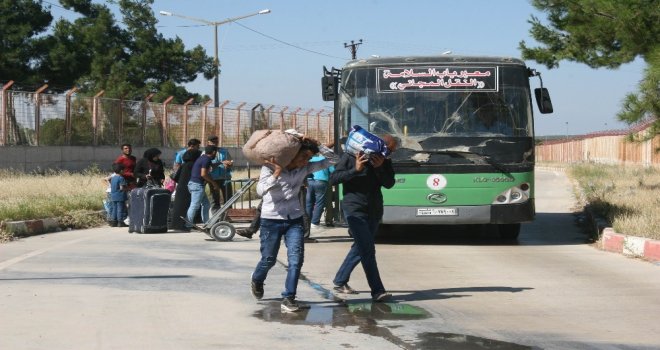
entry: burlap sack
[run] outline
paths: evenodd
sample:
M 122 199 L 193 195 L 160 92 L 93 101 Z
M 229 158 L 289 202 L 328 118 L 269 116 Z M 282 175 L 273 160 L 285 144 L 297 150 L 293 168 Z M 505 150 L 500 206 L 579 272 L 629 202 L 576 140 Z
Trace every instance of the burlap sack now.
M 277 163 L 283 167 L 289 164 L 297 154 L 301 146 L 300 140 L 296 137 L 292 135 L 279 130 L 256 130 L 250 137 L 242 149 L 243 153 L 249 160 L 255 164 L 263 164 L 265 160 L 269 160 L 274 157 Z

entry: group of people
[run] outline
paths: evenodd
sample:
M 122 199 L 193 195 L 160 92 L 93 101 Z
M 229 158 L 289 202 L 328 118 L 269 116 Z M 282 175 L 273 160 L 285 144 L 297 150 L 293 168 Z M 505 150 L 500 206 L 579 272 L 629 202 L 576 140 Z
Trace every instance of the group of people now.
M 190 139 L 185 148 L 176 153 L 173 172 L 170 178 L 177 183 L 173 206 L 171 228 L 177 230 L 188 231 L 192 228 L 192 224 L 201 221 L 206 222 L 209 216 L 210 202 L 205 193 L 205 185 L 211 186 L 211 192 L 213 203 L 213 208 L 217 209 L 223 204 L 225 200 L 232 196 L 231 173 L 233 162 L 227 150 L 218 146 L 218 136 L 210 136 L 202 153 L 201 146 L 201 141 L 197 139 Z M 144 186 L 148 184 L 161 188 L 166 180 L 164 163 L 161 159 L 162 152 L 156 148 L 151 148 L 146 150 L 142 159 L 138 160 L 132 154 L 132 147 L 129 143 L 121 145 L 122 153 L 112 164 L 113 174 L 104 179 L 108 185 L 107 206 L 109 224 L 113 226 L 126 227 L 128 192 L 134 188 Z
M 128 143 L 121 145 L 122 154 L 116 158 L 112 165 L 113 174 L 103 180 L 109 185 L 107 190 L 108 216 L 109 225 L 117 227 L 123 227 L 127 226 L 125 222 L 128 216 L 127 209 L 128 192 L 134 188 L 138 187 L 142 187 L 151 182 L 158 185 L 162 184 L 165 178 L 163 163 L 160 157 L 162 153 L 158 148 L 151 148 L 145 151 L 143 158 L 138 161 L 132 154 L 132 145 Z
M 342 205 L 344 217 L 354 240 L 350 249 L 339 268 L 333 281 L 336 293 L 351 294 L 357 293 L 348 283 L 353 270 L 361 262 L 374 301 L 383 302 L 392 296 L 387 292 L 380 277 L 375 254 L 375 236 L 383 214 L 382 187 L 391 188 L 395 182 L 391 160 L 379 154 L 370 155 L 343 153 L 340 158 L 329 148 L 314 139 L 303 137 L 300 149 L 293 160 L 287 165 L 278 164 L 274 158 L 264 161 L 257 186 L 257 194 L 263 198 L 257 225 L 260 230 L 260 258 L 251 276 L 251 293 L 257 300 L 264 296 L 264 283 L 271 268 L 275 265 L 281 241 L 286 245 L 288 262 L 287 273 L 282 293 L 281 310 L 285 312 L 295 312 L 303 308 L 296 300 L 297 285 L 304 259 L 304 213 L 308 212 L 312 225 L 319 225 L 328 187 L 342 183 L 343 198 Z M 220 206 L 222 199 L 231 197 L 231 172 L 233 163 L 229 154 L 225 149 L 218 147 L 218 137 L 210 136 L 202 153 L 200 140 L 190 139 L 187 147 L 176 154 L 174 177 L 177 182 L 172 224 L 173 228 L 186 231 L 190 229 L 201 209 L 201 221 L 207 222 L 211 203 L 205 194 L 205 184 L 212 186 L 213 206 Z M 126 192 L 132 188 L 142 186 L 151 181 L 161 186 L 165 178 L 160 150 L 153 148 L 146 151 L 139 162 L 131 155 L 132 147 L 126 143 L 122 148 L 122 155 L 116 159 L 113 165 L 114 176 L 107 179 L 110 186 L 110 198 L 115 207 L 110 224 L 123 225 L 125 213 Z M 302 207 L 299 194 L 306 181 L 309 187 L 306 208 Z M 391 152 L 396 149 L 396 139 L 386 134 L 383 138 Z M 181 220 L 184 213 L 187 220 Z
M 233 161 L 228 151 L 224 148 L 218 146 L 218 136 L 209 136 L 205 148 L 201 150 L 201 141 L 197 139 L 189 140 L 186 148 L 176 153 L 175 160 L 173 178 L 177 183 L 172 216 L 172 228 L 176 230 L 189 231 L 194 223 L 201 222 L 207 222 L 211 213 L 216 210 L 233 195 L 233 188 L 231 182 L 231 176 L 233 165 Z M 210 186 L 211 201 L 206 194 L 206 185 Z
M 357 293 L 348 284 L 352 272 L 358 264 L 362 264 L 371 292 L 372 299 L 377 302 L 385 301 L 392 296 L 385 289 L 379 274 L 375 253 L 375 237 L 383 212 L 382 187 L 389 188 L 393 187 L 395 182 L 391 160 L 379 154 L 368 156 L 364 154 L 354 155 L 347 152 L 339 157 L 327 147 L 315 140 L 303 138 L 301 148 L 293 160 L 285 166 L 276 163 L 275 159 L 266 160 L 261 172 L 256 192 L 262 197 L 262 206 L 260 219 L 260 247 L 261 257 L 251 277 L 251 293 L 257 300 L 263 298 L 265 281 L 269 270 L 274 266 L 282 239 L 286 245 L 288 265 L 280 309 L 284 312 L 295 312 L 303 308 L 296 300 L 297 285 L 304 259 L 304 232 L 303 211 L 298 195 L 309 175 L 334 166 L 334 171 L 327 173 L 329 185 L 342 184 L 344 216 L 354 239 L 352 246 L 338 270 L 333 281 L 335 292 L 346 294 Z M 383 138 L 392 151 L 396 149 L 396 141 L 389 135 Z M 318 152 L 323 157 L 314 162 L 310 162 Z M 312 224 L 315 217 L 312 210 Z M 308 189 L 316 193 L 315 189 Z

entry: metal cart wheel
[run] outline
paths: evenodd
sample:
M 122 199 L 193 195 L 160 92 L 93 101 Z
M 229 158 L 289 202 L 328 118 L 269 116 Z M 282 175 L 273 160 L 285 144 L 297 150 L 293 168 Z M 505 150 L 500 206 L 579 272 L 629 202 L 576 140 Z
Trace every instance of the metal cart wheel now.
M 236 229 L 233 225 L 227 222 L 222 221 L 212 225 L 209 231 L 210 235 L 217 241 L 230 241 L 234 237 Z

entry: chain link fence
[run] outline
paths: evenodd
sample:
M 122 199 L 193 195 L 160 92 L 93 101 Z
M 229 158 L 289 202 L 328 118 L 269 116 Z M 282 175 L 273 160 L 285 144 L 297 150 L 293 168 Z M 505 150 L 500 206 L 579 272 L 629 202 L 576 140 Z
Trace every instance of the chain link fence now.
M 219 135 L 221 146 L 230 147 L 242 147 L 254 130 L 265 129 L 295 129 L 322 142 L 331 142 L 334 115 L 331 110 L 302 109 L 297 107 L 255 104 L 251 105 L 243 102 L 225 101 L 216 108 L 207 104 L 202 105 L 163 103 L 150 102 L 148 97 L 143 102 L 103 97 L 99 94 L 93 97 L 79 96 L 73 91 L 63 94 L 17 91 L 6 89 L 0 95 L 0 145 L 47 146 L 91 145 L 98 146 L 111 146 L 129 143 L 135 146 L 176 147 L 185 146 L 189 138 L 197 138 L 203 141 L 209 135 Z

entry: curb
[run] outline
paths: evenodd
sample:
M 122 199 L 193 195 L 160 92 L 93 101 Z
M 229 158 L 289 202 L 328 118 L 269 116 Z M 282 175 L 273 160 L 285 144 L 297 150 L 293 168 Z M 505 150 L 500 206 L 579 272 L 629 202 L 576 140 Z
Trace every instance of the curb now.
M 63 227 L 67 224 L 63 222 L 58 218 L 47 218 L 45 219 L 41 219 L 18 221 L 10 221 L 0 222 L 0 229 L 8 233 L 17 238 L 21 238 L 44 234 L 54 232 L 59 232 L 65 230 L 72 230 L 70 228 Z M 106 212 L 102 210 L 100 211 L 93 211 L 86 214 L 95 215 L 103 214 Z
M 586 215 L 590 228 L 594 234 L 594 238 L 598 239 L 596 247 L 602 250 L 621 254 L 627 256 L 641 258 L 651 262 L 660 262 L 660 240 L 656 240 L 617 233 L 613 228 L 608 226 L 608 222 L 603 218 L 596 215 L 588 204 L 582 209 Z M 546 170 L 565 172 L 565 168 L 547 167 L 536 167 Z M 582 195 L 582 191 L 577 195 Z
M 2 229 L 16 237 L 27 237 L 52 232 L 56 232 L 61 231 L 60 222 L 54 218 L 47 218 L 49 219 L 44 219 L 20 221 L 10 221 L 2 223 Z
M 616 233 L 613 229 L 608 227 L 603 230 L 602 236 L 600 244 L 600 248 L 606 251 L 613 252 L 629 256 L 637 257 L 656 262 L 660 262 L 660 240 L 655 240 L 632 236 L 627 236 L 622 234 Z

